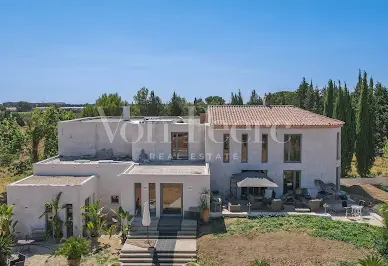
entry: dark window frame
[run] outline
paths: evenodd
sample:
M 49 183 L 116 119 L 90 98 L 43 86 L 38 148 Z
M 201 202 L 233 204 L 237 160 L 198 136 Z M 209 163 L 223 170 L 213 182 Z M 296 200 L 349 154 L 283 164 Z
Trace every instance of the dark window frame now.
M 110 199 L 111 197 L 111 204 L 120 204 L 120 199 L 119 195 L 111 195 Z
M 284 163 L 301 163 L 302 161 L 302 134 L 284 134 L 284 153 L 283 155 Z M 299 160 L 294 160 L 296 161 L 291 160 L 291 156 L 292 152 L 291 153 L 292 145 L 292 137 L 299 137 Z M 286 146 L 288 149 L 288 155 L 286 160 L 286 158 Z M 287 136 L 287 141 L 286 139 Z
M 189 137 L 188 132 L 171 132 L 171 155 L 173 160 L 188 160 L 189 158 L 189 140 L 188 142 Z M 186 154 L 187 152 L 187 156 L 180 156 L 179 153 L 179 135 L 187 135 L 187 149 Z M 176 141 L 175 145 L 175 149 L 174 151 L 173 145 L 173 141 L 175 135 Z M 174 157 L 174 152 L 177 155 L 175 156 Z
M 283 194 L 287 193 L 285 188 L 286 188 L 284 181 L 286 172 L 292 172 L 292 177 L 293 189 L 291 189 L 295 192 L 296 189 L 301 188 L 302 180 L 302 175 L 301 170 L 283 170 Z M 299 173 L 299 180 L 297 180 L 297 173 Z M 299 186 L 297 186 L 297 183 L 299 183 Z
M 248 141 L 249 143 L 248 135 L 247 133 L 243 133 L 241 136 L 241 163 L 248 163 Z M 245 160 L 243 159 L 244 149 L 245 147 Z M 244 137 L 246 137 L 246 140 L 244 140 Z
M 336 139 L 336 159 L 338 160 L 341 158 L 340 153 L 341 155 L 340 150 L 340 134 L 341 133 L 337 132 Z
M 268 154 L 269 156 L 268 147 L 268 134 L 262 134 L 262 145 L 261 162 L 264 163 L 268 163 Z M 264 158 L 264 152 L 266 155 L 266 160 L 262 159 Z M 264 143 L 264 136 L 266 140 Z M 263 151 L 265 150 L 265 152 Z M 265 149 L 264 148 L 265 146 Z
M 225 163 L 229 163 L 230 161 L 230 135 L 226 133 L 224 134 L 223 135 L 223 162 Z

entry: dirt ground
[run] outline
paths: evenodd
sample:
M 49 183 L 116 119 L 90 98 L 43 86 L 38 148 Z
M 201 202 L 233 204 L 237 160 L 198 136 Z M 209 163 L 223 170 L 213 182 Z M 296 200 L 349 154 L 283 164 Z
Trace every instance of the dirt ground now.
M 102 250 L 97 253 L 82 259 L 81 265 L 84 266 L 107 265 L 117 261 L 120 251 L 122 247 L 121 242 L 119 236 L 115 235 L 110 239 L 108 235 L 104 235 L 99 238 L 99 244 Z M 52 254 L 44 254 L 42 251 L 41 254 L 36 254 L 27 258 L 25 265 L 30 266 L 64 266 L 68 265 L 65 257 L 60 256 L 56 256 Z
M 265 259 L 272 265 L 337 265 L 341 261 L 355 261 L 366 256 L 370 253 L 368 250 L 356 248 L 354 245 L 342 242 L 313 237 L 306 234 L 279 231 L 275 232 L 265 233 L 261 235 L 216 237 L 212 235 L 206 235 L 201 237 L 198 241 L 198 253 L 200 258 L 206 261 L 210 261 L 216 265 L 247 266 L 256 259 Z
M 348 193 L 351 197 L 352 198 L 357 201 L 362 199 L 369 203 L 373 205 L 384 202 L 388 202 L 388 192 L 385 191 L 374 186 L 375 185 L 358 183 L 358 184 L 347 185 L 343 185 L 342 184 L 341 189 Z

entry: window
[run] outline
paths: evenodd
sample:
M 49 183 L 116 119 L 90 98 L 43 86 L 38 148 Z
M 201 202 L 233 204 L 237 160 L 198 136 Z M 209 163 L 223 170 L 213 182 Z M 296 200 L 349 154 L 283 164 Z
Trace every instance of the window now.
M 141 195 L 141 183 L 135 183 L 134 186 L 135 192 L 134 196 L 135 202 L 135 215 L 138 216 L 138 215 L 141 216 L 141 206 L 142 202 Z
M 283 194 L 294 191 L 298 188 L 300 188 L 301 180 L 301 171 L 289 170 L 285 170 L 287 171 L 284 171 L 283 190 Z
M 339 192 L 340 188 L 340 167 L 336 167 L 336 183 L 337 189 Z
M 115 195 L 111 196 L 111 204 L 119 204 L 119 196 Z
M 229 134 L 224 134 L 223 137 L 223 162 L 229 162 Z
M 155 216 L 156 214 L 156 194 L 155 183 L 149 183 L 149 207 L 151 216 Z
M 268 135 L 266 134 L 262 134 L 262 160 L 261 158 L 262 163 L 267 163 L 268 161 Z
M 173 159 L 188 159 L 188 135 L 187 131 L 182 133 L 171 133 L 171 151 Z
M 242 134 L 242 141 L 241 158 L 241 162 L 246 163 L 248 160 L 248 135 L 246 134 Z
M 337 135 L 336 144 L 336 159 L 339 160 L 340 158 L 340 134 L 338 131 Z
M 285 134 L 284 137 L 284 162 L 301 162 L 301 135 L 291 135 Z

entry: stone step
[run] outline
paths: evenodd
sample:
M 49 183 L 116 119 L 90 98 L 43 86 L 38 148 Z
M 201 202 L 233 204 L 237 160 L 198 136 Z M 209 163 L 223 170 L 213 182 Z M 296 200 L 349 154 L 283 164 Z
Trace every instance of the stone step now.
M 129 259 L 129 257 L 127 258 L 119 258 L 119 262 L 124 263 L 153 263 L 154 261 L 154 259 L 152 257 L 150 258 L 131 257 Z
M 177 235 L 173 236 L 165 235 L 149 235 L 149 239 L 151 240 L 158 239 L 195 239 L 197 238 L 196 235 Z M 126 238 L 131 239 L 147 239 L 147 235 L 130 235 Z
M 197 231 L 148 231 L 148 235 L 156 235 L 167 234 L 188 235 L 197 235 Z M 131 235 L 147 235 L 147 231 L 132 231 L 128 233 Z
M 119 257 L 120 259 L 123 258 L 153 258 L 154 254 L 139 253 L 131 252 L 126 253 L 124 252 L 125 253 L 122 252 Z
M 155 265 L 162 266 L 184 266 L 187 264 L 185 263 L 163 263 L 161 262 L 157 264 L 153 263 L 149 263 L 145 262 L 147 263 L 121 263 L 122 266 L 157 266 Z
M 192 258 L 157 258 L 156 261 L 160 263 L 187 263 L 195 260 Z
M 189 258 L 196 259 L 197 257 L 197 256 L 196 252 L 173 252 L 175 253 L 167 252 L 157 252 L 157 258 Z

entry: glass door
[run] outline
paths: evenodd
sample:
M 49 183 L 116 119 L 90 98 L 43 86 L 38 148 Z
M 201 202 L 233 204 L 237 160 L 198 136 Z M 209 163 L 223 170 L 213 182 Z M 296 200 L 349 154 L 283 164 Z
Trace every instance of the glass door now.
M 73 236 L 73 205 L 71 204 L 67 204 L 66 207 L 66 223 L 65 221 L 66 229 L 66 236 L 69 237 Z
M 294 193 L 297 188 L 300 188 L 301 178 L 301 171 L 289 170 L 288 171 L 284 171 L 283 191 L 283 194 L 294 191 Z
M 149 183 L 149 207 L 151 216 L 156 216 L 156 196 L 155 183 Z
M 170 183 L 168 184 L 161 184 L 161 204 L 162 214 L 165 215 L 177 215 L 181 216 L 182 215 L 183 195 L 182 196 L 183 190 L 183 185 L 180 183 Z
M 141 197 L 141 183 L 137 183 L 133 184 L 135 185 L 135 216 L 142 216 L 141 207 L 142 200 Z
M 182 159 L 187 160 L 188 158 L 188 134 L 187 132 L 184 132 L 180 133 L 171 133 L 171 152 L 172 158 L 177 160 Z

